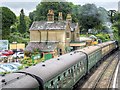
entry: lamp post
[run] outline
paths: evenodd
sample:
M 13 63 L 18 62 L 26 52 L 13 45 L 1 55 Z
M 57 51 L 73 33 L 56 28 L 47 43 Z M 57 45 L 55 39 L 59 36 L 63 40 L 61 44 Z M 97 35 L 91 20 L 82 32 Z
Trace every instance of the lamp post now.
M 13 42 L 11 43 L 16 44 L 16 62 L 17 60 L 17 42 Z

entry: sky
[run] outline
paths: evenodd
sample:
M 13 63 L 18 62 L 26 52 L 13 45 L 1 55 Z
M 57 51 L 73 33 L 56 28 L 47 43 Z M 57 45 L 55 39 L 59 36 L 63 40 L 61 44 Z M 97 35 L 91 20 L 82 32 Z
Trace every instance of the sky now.
M 25 16 L 26 14 L 28 16 L 30 12 L 31 12 L 36 9 L 36 7 L 40 2 L 42 0 L 22 0 L 24 1 L 20 0 L 3 0 L 1 1 L 0 2 L 0 6 L 5 6 L 9 8 L 18 16 L 19 16 L 21 8 L 22 9 L 24 9 Z M 92 3 L 96 5 L 98 7 L 103 7 L 107 10 L 118 10 L 118 1 L 120 1 L 120 0 L 98 0 L 100 1 L 96 0 L 65 0 L 68 2 L 72 2 L 77 5 L 83 5 L 87 3 Z M 53 0 L 55 1 L 57 0 Z

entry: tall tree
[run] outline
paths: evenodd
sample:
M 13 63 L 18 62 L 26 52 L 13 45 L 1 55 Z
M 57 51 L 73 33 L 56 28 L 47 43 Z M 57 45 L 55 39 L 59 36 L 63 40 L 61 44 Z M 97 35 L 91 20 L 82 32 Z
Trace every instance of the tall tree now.
M 21 8 L 19 21 L 18 29 L 20 33 L 25 33 L 26 31 L 26 23 L 25 19 L 24 10 L 22 9 Z
M 103 22 L 101 23 L 110 22 L 110 18 L 108 14 L 108 11 L 102 7 L 99 7 L 98 10 L 99 16 L 100 14 L 99 19 Z
M 117 35 L 118 33 L 117 37 L 118 35 L 119 44 L 120 46 L 120 13 L 116 13 L 113 17 L 113 22 L 114 20 L 113 27 L 115 27 L 117 30 Z
M 2 35 L 2 39 L 6 39 L 9 40 L 10 36 L 9 38 L 10 34 L 10 26 L 15 23 L 16 19 L 16 16 L 9 8 L 5 7 L 0 7 L 2 13 L 1 12 L 0 14 L 2 14 Z
M 47 20 L 47 14 L 49 9 L 53 9 L 54 11 L 55 20 L 58 20 L 58 12 L 62 12 L 63 14 L 63 19 L 66 19 L 66 16 L 67 14 L 72 12 L 72 8 L 74 4 L 70 2 L 41 2 L 41 3 L 37 5 L 36 10 L 30 13 L 29 16 L 32 22 L 33 21 L 38 21 L 43 20 Z
M 100 15 L 99 14 L 97 8 L 94 4 L 86 4 L 82 6 L 80 10 L 80 13 L 78 19 L 79 17 L 79 22 L 82 27 L 83 28 L 84 28 L 87 33 L 88 29 L 92 29 L 101 24 L 101 22 L 99 18 Z

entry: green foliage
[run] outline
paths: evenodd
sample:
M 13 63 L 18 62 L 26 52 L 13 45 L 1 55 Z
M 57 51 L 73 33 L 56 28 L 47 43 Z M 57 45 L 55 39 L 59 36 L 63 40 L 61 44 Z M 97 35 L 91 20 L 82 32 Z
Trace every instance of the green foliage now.
M 15 23 L 16 19 L 16 16 L 9 8 L 5 7 L 0 7 L 1 10 L 2 8 L 2 39 L 9 39 L 10 37 L 9 38 L 10 32 L 10 26 Z
M 10 36 L 9 42 L 11 43 L 15 41 L 19 43 L 25 43 L 25 45 L 28 41 L 29 43 L 29 33 L 25 33 L 23 34 L 15 32 L 13 33 L 11 33 Z
M 0 75 L 5 75 L 11 73 L 9 72 L 0 72 Z
M 110 36 L 107 34 L 102 33 L 100 34 L 95 35 L 98 36 L 96 37 L 100 39 L 104 42 L 109 41 L 110 40 Z
M 114 17 L 113 16 L 113 20 L 114 22 L 112 27 L 113 27 L 115 39 L 117 39 L 119 42 L 120 44 L 120 13 L 116 13 Z
M 25 56 L 30 57 L 32 56 L 32 53 L 28 51 L 24 50 L 24 52 Z
M 53 9 L 54 11 L 55 20 L 58 20 L 58 12 L 62 12 L 63 14 L 63 19 L 66 19 L 66 16 L 67 14 L 72 12 L 72 6 L 74 6 L 73 3 L 69 2 L 41 2 L 41 3 L 37 5 L 36 10 L 30 13 L 29 16 L 32 21 L 38 21 L 43 20 L 47 20 L 47 14 L 49 9 Z
M 24 11 L 25 10 L 21 9 L 20 14 L 20 16 L 18 28 L 19 32 L 23 34 L 24 33 L 26 32 L 26 23 L 25 18 Z
M 79 22 L 82 28 L 86 28 L 85 29 L 87 33 L 88 29 L 92 29 L 96 27 L 97 26 L 101 25 L 101 22 L 99 18 L 100 14 L 98 12 L 97 7 L 93 4 L 86 4 L 82 6 L 81 9 L 78 19 L 79 19 Z
M 79 22 L 78 17 L 79 19 L 79 14 L 81 7 L 80 5 L 72 5 L 72 16 L 73 20 L 71 21 L 75 22 Z
M 108 11 L 102 7 L 100 7 L 98 8 L 99 18 L 102 23 L 106 22 L 110 22 L 110 18 L 108 14 Z
M 31 22 L 31 21 L 29 17 L 27 16 L 25 16 L 26 26 L 26 30 L 27 32 L 25 33 L 29 33 L 29 29 L 31 25 L 30 26 Z
M 22 66 L 20 67 L 19 68 L 19 69 L 23 69 L 23 68 L 27 67 L 40 63 L 43 59 L 43 58 L 35 60 L 34 61 L 29 57 L 30 58 L 23 59 L 21 62 Z
M 94 4 L 86 4 L 82 6 L 78 5 L 74 5 L 73 3 L 67 2 L 52 2 L 48 0 L 48 2 L 41 2 L 41 3 L 37 5 L 36 10 L 30 13 L 29 16 L 31 20 L 31 24 L 34 21 L 38 21 L 45 20 L 43 21 L 47 20 L 47 14 L 49 9 L 53 9 L 54 11 L 55 20 L 58 20 L 58 12 L 62 12 L 63 13 L 63 17 L 64 21 L 66 19 L 66 15 L 69 13 L 73 14 L 72 15 L 72 21 L 75 22 L 79 22 L 80 26 L 81 26 L 80 29 L 82 31 L 86 32 L 89 30 L 87 29 L 92 29 L 101 30 L 102 24 L 105 22 L 110 20 L 109 16 L 108 15 L 107 10 L 105 10 L 105 9 L 101 7 L 97 8 Z

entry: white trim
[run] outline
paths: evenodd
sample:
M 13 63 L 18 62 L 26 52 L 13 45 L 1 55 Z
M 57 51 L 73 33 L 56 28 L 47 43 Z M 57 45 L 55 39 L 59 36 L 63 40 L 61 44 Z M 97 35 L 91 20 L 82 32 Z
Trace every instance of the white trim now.
M 120 63 L 120 60 L 119 62 L 116 69 L 114 78 L 113 83 L 113 84 L 112 88 L 115 89 L 116 88 L 116 84 L 118 72 Z

